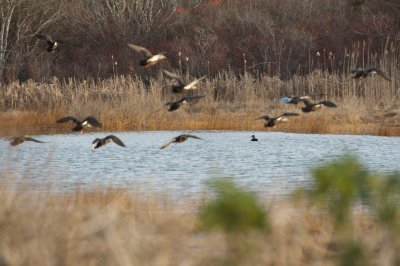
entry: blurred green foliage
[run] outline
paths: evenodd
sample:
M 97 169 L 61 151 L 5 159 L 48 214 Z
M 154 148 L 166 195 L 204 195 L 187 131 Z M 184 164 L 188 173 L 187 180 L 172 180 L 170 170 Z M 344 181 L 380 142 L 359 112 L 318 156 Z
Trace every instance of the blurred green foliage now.
M 379 222 L 399 233 L 400 227 L 400 218 L 399 214 L 400 206 L 400 173 L 395 173 L 390 175 L 383 178 L 379 176 L 373 176 L 371 183 L 371 189 L 372 199 L 369 203 L 377 218 Z
M 396 245 L 400 230 L 400 200 L 400 173 L 394 173 L 387 176 L 369 172 L 365 168 L 356 157 L 349 155 L 344 155 L 338 159 L 317 168 L 312 171 L 312 179 L 313 183 L 311 188 L 303 188 L 293 195 L 307 198 L 311 204 L 316 205 L 328 211 L 332 217 L 337 228 L 341 229 L 335 237 L 339 244 L 337 256 L 337 264 L 345 266 L 350 265 L 369 265 L 369 255 L 360 241 L 355 236 L 353 227 L 355 224 L 351 222 L 350 218 L 354 211 L 353 207 L 357 206 L 362 207 L 369 216 L 377 221 L 377 225 L 381 227 L 387 234 L 386 241 Z
M 267 214 L 264 207 L 259 202 L 254 194 L 238 187 L 230 180 L 225 178 L 217 178 L 219 179 L 212 180 L 210 184 L 215 194 L 215 198 L 211 201 L 207 203 L 201 208 L 200 219 L 204 229 L 212 229 L 217 228 L 229 233 L 245 232 L 251 229 L 269 231 L 270 228 L 267 219 Z
M 386 176 L 370 173 L 364 167 L 354 156 L 346 155 L 340 158 L 320 167 L 314 169 L 312 174 L 313 184 L 312 188 L 303 190 L 310 201 L 322 207 L 327 208 L 333 217 L 337 226 L 349 225 L 348 221 L 351 210 L 355 203 L 361 204 L 367 207 L 369 212 L 373 213 L 379 222 L 383 223 L 393 229 L 400 230 L 399 214 L 400 184 L 400 174 L 396 173 Z
M 346 243 L 342 243 L 341 249 L 338 258 L 338 265 L 343 266 L 365 266 L 369 265 L 366 254 L 365 250 L 361 244 L 362 243 L 350 241 Z
M 371 265 L 371 251 L 368 246 L 359 239 L 354 229 L 355 224 L 351 221 L 351 216 L 356 213 L 354 207 L 361 207 L 370 218 L 376 221 L 378 225 L 386 235 L 385 240 L 387 245 L 397 246 L 399 242 L 400 222 L 400 173 L 394 173 L 387 175 L 376 174 L 367 170 L 355 156 L 346 155 L 314 169 L 312 173 L 312 184 L 293 194 L 307 200 L 310 204 L 315 205 L 328 212 L 334 221 L 337 230 L 332 239 L 332 243 L 336 243 L 335 254 L 336 264 L 345 266 L 350 265 Z M 235 185 L 231 180 L 224 178 L 219 178 L 211 181 L 211 187 L 215 195 L 213 199 L 205 203 L 200 210 L 200 220 L 204 230 L 219 229 L 226 232 L 228 250 L 225 257 L 214 265 L 238 265 L 247 260 L 255 248 L 247 238 L 248 234 L 242 234 L 254 230 L 259 230 L 267 232 L 271 230 L 266 209 L 258 201 L 254 193 L 249 192 Z M 400 256 L 395 256 L 396 264 L 399 260 Z
M 369 183 L 370 181 L 368 173 L 355 157 L 347 155 L 315 169 L 312 174 L 313 182 L 313 188 L 308 190 L 308 196 L 311 201 L 328 208 L 334 218 L 337 225 L 342 225 L 346 223 L 348 218 L 349 212 L 354 202 L 359 201 L 363 202 L 367 201 L 370 194 L 369 187 Z

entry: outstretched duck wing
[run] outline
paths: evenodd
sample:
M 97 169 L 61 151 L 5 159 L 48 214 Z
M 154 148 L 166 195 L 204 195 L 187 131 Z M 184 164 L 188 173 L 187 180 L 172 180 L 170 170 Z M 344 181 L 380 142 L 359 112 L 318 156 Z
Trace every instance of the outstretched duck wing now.
M 86 117 L 83 121 L 82 124 L 83 125 L 89 124 L 91 126 L 97 127 L 101 127 L 101 123 L 95 118 L 91 116 Z
M 320 101 L 319 104 L 323 104 L 324 106 L 334 108 L 338 106 L 334 103 L 330 101 L 326 100 L 324 101 Z
M 184 83 L 181 77 L 178 75 L 174 73 L 168 71 L 164 69 L 162 71 L 170 78 L 175 79 L 180 85 L 184 85 Z
M 128 44 L 128 47 L 141 54 L 146 58 L 148 58 L 154 55 L 146 48 L 141 46 L 140 46 L 132 44 Z
M 285 97 L 282 97 L 278 100 L 282 103 L 288 103 L 286 104 L 292 103 L 293 97 L 283 96 Z
M 100 139 L 99 138 L 95 138 L 97 139 L 93 140 L 92 144 L 94 144 L 100 141 Z
M 51 37 L 47 35 L 37 34 L 36 33 L 35 37 L 44 41 L 47 43 L 53 43 L 53 41 Z
M 191 95 L 193 96 L 188 96 L 182 97 L 181 101 L 180 99 L 181 102 L 186 101 L 188 102 L 191 101 L 197 100 L 206 96 L 195 95 Z
M 299 116 L 299 114 L 294 112 L 286 112 L 282 114 L 278 117 L 283 117 L 286 116 L 284 117 L 293 116 Z
M 193 81 L 185 86 L 184 87 L 185 90 L 187 90 L 195 88 L 194 86 L 200 81 L 205 78 L 206 78 L 206 76 L 202 76 L 202 77 Z
M 40 141 L 30 137 L 24 136 L 25 137 L 19 136 L 15 137 L 13 137 L 9 138 L 10 142 L 11 147 L 12 146 L 16 146 L 24 142 L 25 141 L 31 141 L 39 143 L 46 143 L 41 141 Z
M 188 134 L 186 134 L 187 139 L 188 138 L 191 138 L 203 140 L 203 139 L 194 135 Z
M 306 106 L 314 104 L 314 103 L 310 97 L 308 96 L 302 96 L 298 97 L 293 97 L 290 103 L 296 103 L 303 102 Z
M 27 141 L 32 141 L 38 143 L 44 143 L 46 142 L 40 141 L 31 137 L 24 137 L 24 140 Z
M 167 147 L 172 143 L 175 142 L 176 138 L 174 138 L 170 140 L 161 146 L 160 149 L 163 149 Z
M 71 121 L 77 124 L 80 123 L 80 120 L 75 117 L 71 116 L 66 116 L 64 117 L 55 121 L 58 123 L 62 123 Z
M 277 122 L 285 122 L 289 121 L 287 117 L 292 116 L 297 116 L 300 114 L 291 112 L 287 112 L 282 114 L 281 115 L 276 117 L 277 118 L 272 119 L 275 120 Z
M 371 68 L 367 70 L 369 74 L 370 73 L 375 72 L 375 73 L 383 78 L 388 81 L 392 81 L 391 80 L 381 69 L 377 68 Z
M 269 116 L 269 115 L 266 115 L 256 118 L 256 120 L 263 119 L 267 121 L 269 121 L 273 119 L 274 118 Z
M 119 138 L 114 135 L 109 135 L 105 138 L 108 139 L 110 139 L 115 143 L 120 146 L 124 147 L 126 146 Z
M 308 97 L 299 97 L 299 101 L 298 99 L 299 102 L 303 102 L 307 108 L 308 107 L 313 106 L 315 103 Z

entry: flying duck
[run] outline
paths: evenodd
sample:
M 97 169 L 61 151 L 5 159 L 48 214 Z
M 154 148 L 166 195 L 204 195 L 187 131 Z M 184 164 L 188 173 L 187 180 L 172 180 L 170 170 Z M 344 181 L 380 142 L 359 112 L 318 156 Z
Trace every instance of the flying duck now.
M 7 139 L 10 141 L 10 145 L 12 146 L 16 146 L 23 143 L 23 142 L 28 141 L 32 141 L 38 143 L 46 143 L 41 141 L 40 141 L 28 136 L 17 136 Z
M 179 100 L 171 102 L 166 103 L 165 105 L 170 107 L 169 108 L 168 111 L 174 111 L 180 108 L 182 104 L 186 104 L 189 102 L 197 100 L 204 97 L 205 96 L 192 95 L 194 96 L 185 96 L 183 97 Z
M 120 146 L 125 147 L 125 144 L 117 137 L 113 135 L 109 135 L 104 138 L 97 138 L 91 143 L 93 144 L 92 147 L 93 150 L 101 147 L 106 145 L 112 141 L 116 144 Z
M 196 136 L 189 134 L 183 134 L 176 137 L 175 137 L 166 143 L 162 145 L 160 149 L 163 149 L 167 147 L 172 143 L 178 144 L 176 143 L 181 143 L 185 142 L 188 138 L 200 139 L 201 141 L 202 139 Z
M 53 41 L 51 37 L 51 36 L 48 35 L 36 34 L 35 37 L 44 41 L 47 45 L 47 52 L 51 52 L 54 53 L 55 49 L 60 45 L 58 44 L 62 43 L 62 40 L 58 40 L 60 39 Z
M 267 115 L 262 116 L 256 119 L 262 119 L 266 120 L 266 123 L 264 125 L 264 127 L 274 127 L 276 124 L 289 121 L 287 117 L 292 116 L 299 116 L 299 114 L 297 113 L 288 112 L 281 114 L 282 115 L 276 117 L 272 117 Z
M 185 90 L 197 89 L 197 83 L 206 77 L 207 76 L 202 76 L 202 77 L 191 82 L 187 84 L 183 81 L 182 77 L 176 74 L 163 69 L 163 72 L 169 77 L 173 79 L 178 83 L 173 85 L 172 86 L 172 91 L 175 93 L 181 93 Z
M 147 49 L 143 47 L 136 45 L 132 44 L 128 44 L 128 47 L 141 54 L 142 58 L 140 59 L 139 63 L 141 66 L 148 67 L 156 64 L 162 60 L 163 60 L 167 59 L 163 52 L 155 55 L 154 55 Z
M 319 103 L 315 103 L 308 97 L 301 97 L 303 98 L 296 100 L 299 102 L 303 102 L 305 105 L 305 107 L 301 107 L 302 111 L 306 113 L 318 110 L 322 108 L 323 107 L 327 107 L 334 108 L 338 106 L 334 103 L 327 100 L 317 102 Z
M 256 135 L 252 135 L 251 137 L 251 141 L 258 141 L 258 139 L 254 136 Z
M 79 132 L 82 134 L 83 132 L 84 127 L 101 127 L 101 123 L 97 121 L 94 117 L 90 116 L 86 117 L 83 121 L 81 121 L 75 117 L 71 116 L 66 116 L 56 121 L 58 123 L 62 123 L 71 121 L 75 123 L 76 125 L 73 129 L 72 127 L 72 131 Z
M 381 69 L 373 67 L 372 67 L 364 69 L 360 68 L 358 68 L 356 69 L 351 71 L 352 75 L 353 78 L 358 79 L 364 79 L 368 77 L 368 76 L 372 76 L 376 74 L 388 81 L 392 81 L 391 80 Z
M 315 98 L 317 96 L 322 96 L 326 94 L 321 93 L 319 94 L 313 94 L 302 96 L 285 96 L 280 98 L 279 101 L 282 103 L 291 104 L 296 105 L 304 99 Z

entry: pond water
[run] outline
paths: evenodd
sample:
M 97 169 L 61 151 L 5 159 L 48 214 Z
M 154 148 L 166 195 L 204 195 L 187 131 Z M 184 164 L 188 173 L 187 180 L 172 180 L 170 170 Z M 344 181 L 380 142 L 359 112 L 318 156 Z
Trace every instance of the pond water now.
M 231 177 L 237 183 L 261 194 L 274 195 L 287 195 L 296 186 L 306 186 L 310 180 L 310 173 L 313 168 L 348 152 L 357 156 L 368 169 L 382 173 L 400 170 L 400 138 L 371 136 L 298 134 L 275 132 L 254 132 L 259 142 L 250 142 L 252 132 L 236 131 L 199 131 L 192 133 L 204 140 L 190 139 L 181 144 L 171 144 L 166 150 L 159 147 L 173 137 L 186 132 L 176 131 L 151 131 L 147 132 L 114 132 L 126 145 L 125 149 L 112 143 L 93 152 L 90 144 L 96 137 L 104 137 L 112 132 L 87 133 L 83 135 L 70 134 L 48 135 L 38 135 L 32 137 L 48 142 L 44 144 L 27 142 L 12 148 L 7 141 L 0 141 L 0 172 L 3 177 L 12 177 L 14 181 L 35 184 L 36 188 L 52 186 L 60 190 L 69 190 L 78 187 L 93 187 L 111 184 L 148 193 L 158 192 L 182 196 L 195 195 L 204 191 L 208 180 L 213 177 Z

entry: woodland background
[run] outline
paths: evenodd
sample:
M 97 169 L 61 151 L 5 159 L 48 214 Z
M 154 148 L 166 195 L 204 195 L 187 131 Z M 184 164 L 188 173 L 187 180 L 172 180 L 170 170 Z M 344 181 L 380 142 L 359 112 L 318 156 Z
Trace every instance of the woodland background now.
M 213 77 L 221 71 L 229 70 L 237 74 L 243 73 L 277 75 L 282 79 L 290 79 L 294 74 L 305 75 L 316 69 L 349 74 L 351 68 L 369 66 L 381 66 L 389 73 L 399 64 L 400 24 L 400 2 L 396 0 L 300 0 L 192 0 L 188 1 L 170 0 L 41 0 L 0 0 L 0 81 L 7 83 L 17 79 L 22 82 L 31 79 L 35 81 L 48 81 L 55 77 L 59 79 L 74 78 L 81 80 L 89 78 L 107 78 L 117 75 L 134 74 L 146 78 L 157 73 L 156 68 L 145 70 L 138 68 L 138 56 L 127 47 L 127 43 L 135 43 L 146 47 L 155 52 L 166 51 L 169 61 L 162 67 L 178 69 L 194 75 L 206 75 Z M 54 39 L 60 39 L 64 42 L 56 53 L 47 53 L 43 42 L 33 36 L 38 33 L 51 35 Z

